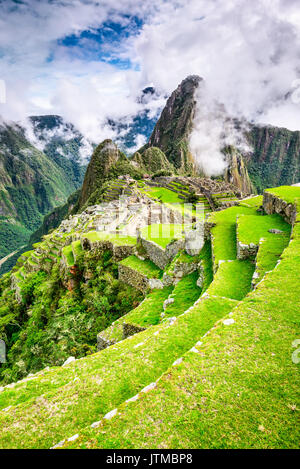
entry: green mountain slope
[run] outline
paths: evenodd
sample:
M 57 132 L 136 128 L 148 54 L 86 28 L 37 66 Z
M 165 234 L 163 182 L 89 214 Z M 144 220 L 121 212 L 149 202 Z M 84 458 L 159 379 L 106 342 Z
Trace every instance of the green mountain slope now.
M 75 191 L 81 184 L 84 169 L 75 161 L 67 160 L 64 156 L 56 154 L 55 158 L 48 156 L 29 143 L 25 135 L 24 129 L 16 125 L 2 124 L 0 128 L 0 217 L 0 258 L 6 255 L 28 241 L 31 233 L 38 228 L 42 221 L 44 215 L 51 211 L 56 206 L 65 202 L 69 194 Z

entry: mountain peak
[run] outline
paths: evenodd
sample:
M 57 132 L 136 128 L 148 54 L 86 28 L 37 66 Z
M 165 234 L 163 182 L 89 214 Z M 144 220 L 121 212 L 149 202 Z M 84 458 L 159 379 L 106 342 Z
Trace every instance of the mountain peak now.
M 199 84 L 203 80 L 200 76 L 194 75 L 190 75 L 182 81 L 175 91 L 171 95 L 167 101 L 166 105 L 154 129 L 149 141 L 149 146 L 155 146 L 160 148 L 166 155 L 170 162 L 172 162 L 177 169 L 184 171 L 190 171 L 193 167 L 193 161 L 188 148 L 188 137 L 191 131 L 192 127 L 195 104 L 194 94 Z
M 104 180 L 108 173 L 111 167 L 117 162 L 120 157 L 121 153 L 116 144 L 110 139 L 106 139 L 101 143 L 97 146 L 93 153 L 86 172 L 80 196 L 79 203 L 80 206 L 83 206 L 88 199 L 91 194 L 95 191 L 100 181 Z

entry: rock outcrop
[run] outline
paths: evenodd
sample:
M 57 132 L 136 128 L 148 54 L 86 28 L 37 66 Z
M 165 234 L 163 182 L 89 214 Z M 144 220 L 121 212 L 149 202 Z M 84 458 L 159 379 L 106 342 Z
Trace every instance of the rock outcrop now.
M 103 181 L 108 174 L 111 167 L 117 162 L 120 157 L 120 152 L 117 146 L 112 141 L 107 139 L 102 142 L 95 150 L 93 154 L 90 162 L 87 169 L 84 180 L 79 199 L 79 206 L 82 207 L 88 200 L 90 196 L 98 187 L 100 182 Z
M 136 152 L 133 157 L 133 161 L 138 165 L 138 167 L 146 173 L 152 174 L 161 171 L 167 171 L 173 173 L 174 169 L 173 165 L 169 162 L 165 154 L 159 148 L 155 147 L 149 147 L 143 153 Z

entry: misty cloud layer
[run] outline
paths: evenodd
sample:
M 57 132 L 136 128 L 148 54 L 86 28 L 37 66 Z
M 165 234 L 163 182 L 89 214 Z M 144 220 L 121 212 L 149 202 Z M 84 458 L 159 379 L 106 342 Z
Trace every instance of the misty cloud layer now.
M 198 169 L 207 176 L 218 176 L 223 174 L 228 162 L 223 151 L 225 147 L 232 145 L 243 153 L 251 151 L 247 141 L 243 134 L 247 129 L 245 123 L 242 132 L 236 129 L 233 119 L 228 114 L 224 106 L 216 101 L 216 99 L 210 93 L 204 81 L 201 81 L 195 93 L 196 106 L 192 130 L 189 141 L 189 148 L 195 160 Z M 240 126 L 244 125 L 240 122 Z

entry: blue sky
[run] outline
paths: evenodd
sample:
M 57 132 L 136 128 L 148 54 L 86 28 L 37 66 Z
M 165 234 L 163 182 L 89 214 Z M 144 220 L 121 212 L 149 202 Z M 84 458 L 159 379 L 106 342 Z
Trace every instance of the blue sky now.
M 208 92 L 224 104 L 231 114 L 296 129 L 300 128 L 299 104 L 285 97 L 298 87 L 300 55 L 300 8 L 297 0 L 225 0 L 126 0 L 26 0 L 22 1 L 0 0 L 0 80 L 6 84 L 7 98 L 5 103 L 0 103 L 0 114 L 4 120 L 20 120 L 31 114 L 55 113 L 74 123 L 84 134 L 95 140 L 112 136 L 106 125 L 107 118 L 120 119 L 127 122 L 144 109 L 138 98 L 144 86 L 154 86 L 156 90 L 153 102 L 149 104 L 152 115 L 156 115 L 164 104 L 166 95 L 170 94 L 188 74 L 198 74 L 206 80 Z
M 124 15 L 122 18 L 122 23 L 107 21 L 102 24 L 101 27 L 82 31 L 78 34 L 72 34 L 62 38 L 57 41 L 57 46 L 63 46 L 68 48 L 70 56 L 77 57 L 86 61 L 93 61 L 97 60 L 109 63 L 121 69 L 136 68 L 127 57 L 123 59 L 118 55 L 118 51 L 124 41 L 130 37 L 137 36 L 143 25 L 143 20 L 135 16 Z

